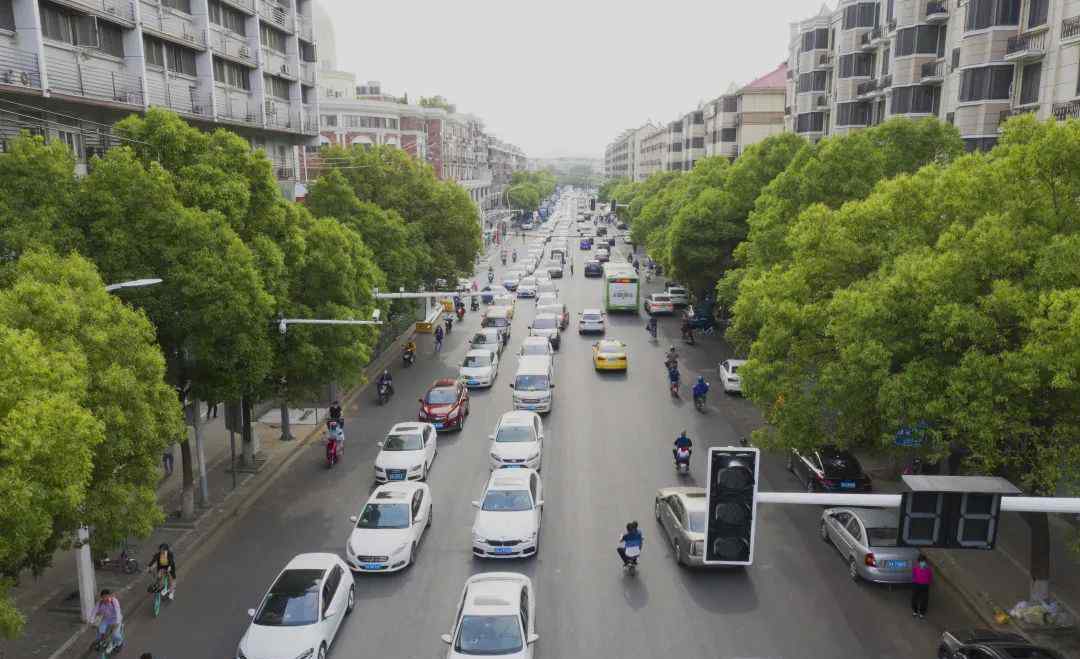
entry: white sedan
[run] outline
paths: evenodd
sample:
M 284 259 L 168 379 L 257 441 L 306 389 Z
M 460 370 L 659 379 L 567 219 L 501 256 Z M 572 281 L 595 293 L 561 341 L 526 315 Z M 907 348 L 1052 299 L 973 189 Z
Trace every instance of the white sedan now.
M 538 413 L 520 410 L 504 413 L 497 425 L 493 434 L 489 436 L 491 443 L 489 451 L 490 465 L 492 469 L 523 466 L 539 471 L 542 466 L 542 456 L 544 433 L 542 421 Z
M 333 553 L 309 553 L 295 556 L 279 574 L 257 608 L 247 610 L 252 621 L 240 641 L 236 655 L 237 659 L 276 659 L 280 657 L 311 659 L 325 659 L 345 616 L 353 610 L 355 599 L 354 578 L 344 561 Z
M 381 449 L 376 457 L 374 465 L 376 482 L 415 480 L 426 480 L 427 474 L 437 454 L 437 434 L 433 424 L 420 422 L 405 422 L 396 424 L 392 427 L 385 440 L 376 444 Z
M 605 314 L 599 309 L 585 309 L 579 313 L 579 321 L 578 328 L 579 334 L 592 333 L 605 333 Z
M 746 363 L 746 360 L 736 359 L 729 359 L 720 363 L 718 367 L 718 374 L 724 393 L 741 393 L 741 377 L 738 373 L 738 369 Z
M 541 523 L 542 489 L 539 473 L 528 468 L 504 468 L 493 471 L 481 499 L 471 503 L 478 509 L 472 530 L 472 549 L 474 556 L 484 558 L 518 558 L 536 556 Z
M 467 352 L 459 372 L 461 379 L 469 387 L 491 387 L 498 373 L 499 363 L 498 357 L 493 351 L 486 349 L 472 349 Z
M 508 657 L 512 659 L 531 659 L 538 636 L 535 632 L 535 594 L 531 580 L 527 576 L 516 573 L 491 572 L 476 574 L 467 580 L 458 605 L 450 633 L 442 635 L 442 640 L 450 646 L 447 652 L 447 659 L 467 658 L 478 655 Z
M 392 572 L 400 570 L 411 564 L 425 532 L 431 523 L 432 504 L 430 490 L 427 484 L 411 482 L 395 482 L 378 486 L 368 499 L 359 516 L 349 517 L 354 526 L 346 545 L 346 561 L 352 570 L 359 572 Z

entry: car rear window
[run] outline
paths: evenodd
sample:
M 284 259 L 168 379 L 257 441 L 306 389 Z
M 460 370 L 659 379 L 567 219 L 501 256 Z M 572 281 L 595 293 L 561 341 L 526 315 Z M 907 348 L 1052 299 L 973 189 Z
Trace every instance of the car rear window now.
M 898 529 L 886 527 L 872 527 L 866 529 L 868 538 L 868 542 L 871 547 L 895 547 L 897 543 Z
M 583 314 L 582 319 L 589 322 L 596 322 L 601 320 L 601 314 L 591 314 L 585 313 L 587 314 Z
M 822 454 L 822 462 L 826 477 L 841 479 L 851 479 L 860 477 L 862 474 L 861 466 L 856 458 L 850 454 L 840 453 L 835 453 L 831 454 Z
M 536 329 L 553 329 L 558 326 L 558 322 L 557 318 L 551 317 L 545 318 L 536 318 L 533 323 L 533 327 Z
M 653 297 L 654 301 L 663 302 L 670 302 L 671 298 L 669 295 L 654 294 Z
M 462 366 L 468 368 L 473 368 L 490 366 L 492 362 L 491 358 L 490 354 L 478 355 L 466 355 L 465 359 Z

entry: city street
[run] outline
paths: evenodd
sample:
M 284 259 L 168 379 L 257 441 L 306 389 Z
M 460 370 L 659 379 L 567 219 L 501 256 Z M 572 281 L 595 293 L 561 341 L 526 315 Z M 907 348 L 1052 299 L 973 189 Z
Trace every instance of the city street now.
M 687 570 L 676 565 L 652 514 L 656 488 L 677 483 L 704 485 L 707 445 L 733 445 L 761 422 L 749 401 L 724 395 L 715 381 L 715 364 L 729 354 L 721 339 L 709 336 L 690 348 L 678 341 L 678 320 L 660 319 L 661 341 L 653 344 L 644 330 L 644 316 L 611 316 L 607 336 L 629 344 L 628 374 L 595 374 L 589 349 L 596 338 L 577 336 L 576 315 L 583 307 L 601 307 L 602 279 L 583 279 L 582 266 L 589 254 L 570 241 L 576 276 L 555 281 L 572 318 L 557 356 L 553 411 L 544 417 L 546 439 L 542 475 L 545 491 L 540 550 L 535 560 L 484 563 L 471 557 L 470 534 L 476 500 L 488 476 L 488 437 L 501 414 L 510 410 L 515 354 L 532 317 L 532 300 L 518 301 L 510 342 L 494 387 L 472 392 L 471 414 L 463 432 L 439 435 L 439 452 L 429 479 L 434 499 L 434 520 L 414 566 L 396 575 L 357 575 L 357 607 L 343 625 L 330 657 L 435 658 L 447 652 L 439 636 L 447 632 L 466 577 L 481 571 L 519 571 L 532 577 L 537 591 L 537 658 L 643 657 L 811 659 L 836 657 L 898 659 L 934 657 L 941 630 L 975 626 L 976 620 L 945 582 L 935 584 L 926 621 L 910 617 L 907 590 L 852 582 L 838 553 L 817 536 L 819 509 L 807 506 L 760 505 L 755 564 L 744 570 Z M 180 554 L 178 596 L 153 620 L 147 608 L 126 612 L 128 657 L 147 651 L 168 659 L 233 657 L 248 617 L 280 569 L 298 552 L 325 551 L 343 554 L 350 523 L 372 488 L 376 443 L 396 421 L 416 420 L 417 400 L 436 377 L 455 377 L 481 313 L 470 312 L 448 337 L 443 353 L 434 355 L 430 338 L 421 339 L 417 364 L 409 369 L 393 366 L 396 393 L 388 405 L 377 407 L 371 388 L 346 409 L 348 438 L 342 464 L 327 471 L 321 443 L 311 443 L 255 504 L 192 559 Z M 678 401 L 668 394 L 662 354 L 672 342 L 680 347 L 685 385 L 701 374 L 714 381 L 706 415 L 695 412 L 687 387 Z M 646 542 L 638 575 L 625 576 L 614 549 L 626 521 L 640 521 Z M 671 463 L 670 443 L 684 427 L 696 444 L 691 477 L 677 476 Z M 780 456 L 769 455 L 762 466 L 762 490 L 800 490 Z M 524 253 L 525 242 L 508 236 L 506 245 Z M 658 279 L 643 289 L 642 297 L 663 285 Z

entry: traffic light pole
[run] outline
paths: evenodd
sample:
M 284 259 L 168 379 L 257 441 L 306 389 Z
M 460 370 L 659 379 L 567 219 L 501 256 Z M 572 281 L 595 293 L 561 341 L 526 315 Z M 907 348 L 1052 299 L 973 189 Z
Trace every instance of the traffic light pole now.
M 839 506 L 873 507 L 878 508 L 899 508 L 901 504 L 901 494 L 842 494 L 791 492 L 764 492 L 758 491 L 756 497 L 758 503 L 809 505 L 832 507 Z M 1080 498 L 1004 496 L 1001 500 L 1001 510 L 1008 512 L 1038 512 L 1068 514 L 1080 514 Z

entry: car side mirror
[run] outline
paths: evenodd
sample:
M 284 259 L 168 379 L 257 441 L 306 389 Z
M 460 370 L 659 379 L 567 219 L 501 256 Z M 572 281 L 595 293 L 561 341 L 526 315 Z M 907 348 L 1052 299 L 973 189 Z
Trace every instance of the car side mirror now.
M 419 401 L 422 405 L 423 403 L 424 402 L 422 398 L 418 398 L 418 403 Z
M 527 638 L 527 644 L 533 644 L 537 642 L 539 638 L 538 634 L 532 633 L 534 634 L 529 634 Z
M 537 501 L 535 505 L 538 507 L 540 507 L 544 505 L 544 500 L 541 499 Z
M 471 503 L 474 508 L 480 508 L 482 503 L 478 500 L 473 500 Z
M 452 643 L 452 636 L 449 634 L 442 634 L 441 637 L 442 641 L 448 644 Z
M 376 442 L 376 446 L 380 448 L 382 448 L 384 443 L 380 441 L 381 442 Z
M 488 437 L 489 440 L 493 440 L 495 439 L 495 435 L 493 434 L 489 434 Z
M 247 610 L 247 612 L 248 616 L 253 618 L 256 612 L 257 611 L 253 608 Z
M 514 383 L 510 383 L 508 384 L 509 388 L 514 389 L 515 387 Z
M 349 521 L 355 525 L 358 521 L 358 517 L 355 515 L 349 517 Z

